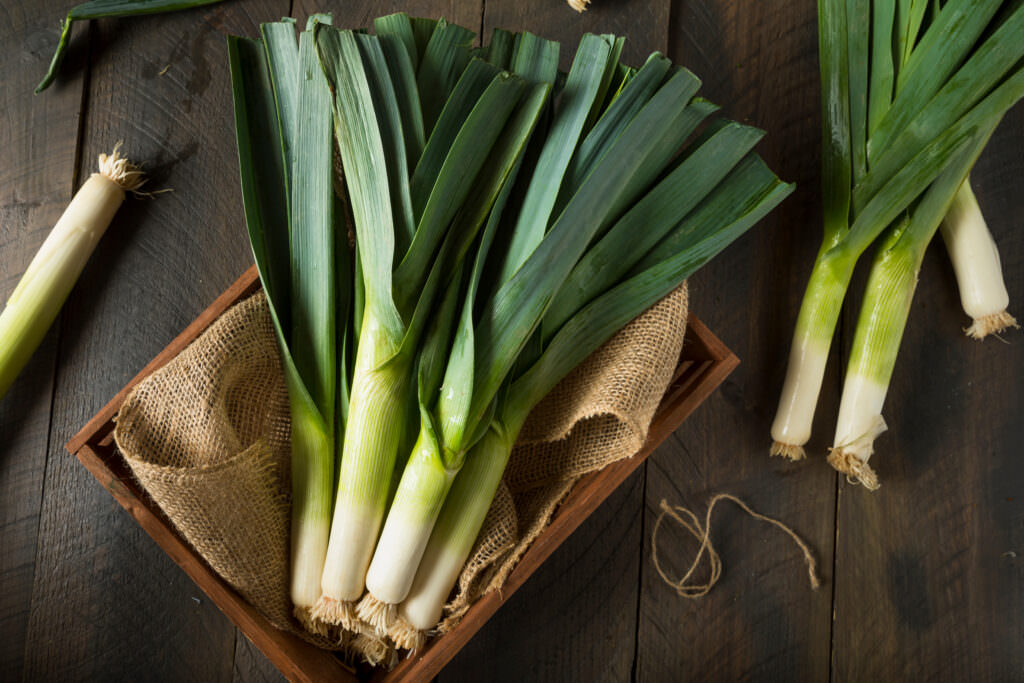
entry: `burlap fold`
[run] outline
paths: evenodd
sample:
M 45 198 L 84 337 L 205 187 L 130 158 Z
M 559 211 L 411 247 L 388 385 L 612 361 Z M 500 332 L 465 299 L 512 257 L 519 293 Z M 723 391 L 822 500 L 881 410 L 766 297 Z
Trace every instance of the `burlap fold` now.
M 141 484 L 179 531 L 214 570 L 278 627 L 296 631 L 288 596 L 288 437 L 288 403 L 266 299 L 259 293 L 229 309 L 175 359 L 138 384 L 121 408 L 114 433 L 116 444 Z M 571 373 L 531 414 L 513 453 L 509 467 L 440 629 L 449 630 L 481 595 L 500 587 L 523 553 L 546 526 L 561 500 L 582 475 L 635 453 L 645 440 L 649 424 L 676 367 L 685 331 L 687 300 L 685 284 L 632 322 Z

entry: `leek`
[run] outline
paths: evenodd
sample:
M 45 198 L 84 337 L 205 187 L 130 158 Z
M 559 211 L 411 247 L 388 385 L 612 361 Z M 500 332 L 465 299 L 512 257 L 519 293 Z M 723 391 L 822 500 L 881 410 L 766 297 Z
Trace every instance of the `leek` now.
M 882 234 L 897 228 L 946 169 L 970 150 L 979 131 L 987 131 L 1024 93 L 1024 5 L 996 0 L 951 0 L 926 12 L 905 3 L 878 0 L 819 0 L 819 48 L 822 80 L 824 236 L 798 316 L 779 407 L 772 428 L 772 454 L 797 459 L 804 456 L 833 335 L 854 266 L 862 253 Z M 935 200 L 939 205 L 950 206 L 951 196 Z
M 873 442 L 886 427 L 881 411 L 892 374 L 925 251 L 968 173 L 994 129 L 993 125 L 987 129 L 979 131 L 965 148 L 946 168 L 906 217 L 890 229 L 882 241 L 874 258 L 855 332 L 841 397 L 835 436 L 829 459 L 834 468 L 873 491 L 879 487 L 877 476 L 867 463 L 873 451 Z
M 127 192 L 135 192 L 144 181 L 141 171 L 119 155 L 119 143 L 110 155 L 99 155 L 99 171 L 92 174 L 77 192 L 31 262 L 0 314 L 0 399 L 5 394 L 38 346 L 60 311 L 89 258 L 125 198 Z
M 1010 327 L 1019 327 L 1014 317 L 1007 312 L 1009 297 L 1003 277 L 1001 264 L 997 247 L 981 211 L 968 177 L 957 192 L 941 226 L 941 233 L 954 268 L 963 309 L 972 319 L 972 324 L 964 331 L 968 336 L 980 340 L 991 334 L 997 334 Z
M 296 43 L 294 21 L 262 25 L 262 41 L 229 37 L 229 46 L 243 196 L 250 239 L 278 339 L 290 402 L 291 432 L 292 505 L 290 594 L 297 618 L 309 628 L 317 630 L 310 613 L 320 598 L 320 585 L 332 514 L 336 441 L 344 429 L 344 409 L 348 384 L 346 363 L 338 361 L 339 339 L 344 339 L 352 290 L 347 240 L 335 237 L 343 229 L 333 178 L 331 97 L 314 48 L 312 27 L 330 19 L 324 15 L 314 15 Z
M 628 187 L 619 181 L 631 175 L 650 157 L 696 89 L 696 79 L 684 71 L 671 78 L 637 116 L 630 129 L 614 142 L 607 156 L 548 230 L 548 223 L 564 173 L 592 109 L 603 102 L 599 94 L 612 60 L 617 59 L 616 40 L 610 36 L 584 36 L 569 74 L 561 103 L 530 180 L 497 281 L 504 283 L 491 297 L 476 303 L 472 291 L 464 306 L 461 323 L 438 396 L 422 405 L 420 451 L 410 460 L 378 548 L 368 581 L 373 598 L 361 611 L 378 629 L 388 628 L 394 606 L 404 598 L 435 519 L 454 475 L 458 472 L 480 420 L 538 324 L 549 302 Z M 420 482 L 436 480 L 438 484 L 426 492 Z M 486 261 L 486 253 L 477 258 L 477 272 Z M 473 320 L 473 307 L 482 308 L 478 321 Z M 530 61 L 513 57 L 513 63 Z
M 371 596 L 360 605 L 360 615 L 407 647 L 414 641 L 414 634 L 433 625 L 482 523 L 514 441 L 530 408 L 593 349 L 754 223 L 789 192 L 755 157 L 743 158 L 762 133 L 736 124 L 714 123 L 653 187 L 635 179 L 654 179 L 669 165 L 674 152 L 712 109 L 692 96 L 700 82 L 683 69 L 668 75 L 662 58 L 654 58 L 637 75 L 636 88 L 602 113 L 601 86 L 585 88 L 581 107 L 571 95 L 562 100 L 531 176 L 524 179 L 526 200 L 510 223 L 512 246 L 484 278 L 497 280 L 490 293 L 470 307 L 476 292 L 471 286 L 442 386 L 430 403 L 421 404 L 421 437 L 407 467 L 367 576 Z M 568 169 L 579 150 L 593 151 L 593 166 L 578 185 Z M 599 45 L 597 36 L 585 38 L 573 66 L 593 64 L 593 57 L 579 58 Z M 596 106 L 600 115 L 589 136 L 579 125 L 565 126 L 567 120 L 585 121 Z M 613 69 L 588 67 L 592 84 L 603 82 Z M 605 60 L 617 60 L 617 42 L 603 37 Z M 563 192 L 569 196 L 561 213 L 553 218 L 554 196 Z M 402 599 L 402 620 L 392 624 L 393 605 Z M 648 73 L 653 73 L 661 88 L 650 88 Z M 543 204 L 531 204 L 530 197 L 550 196 Z M 486 261 L 483 244 L 476 264 Z M 607 121 L 619 129 L 608 135 Z

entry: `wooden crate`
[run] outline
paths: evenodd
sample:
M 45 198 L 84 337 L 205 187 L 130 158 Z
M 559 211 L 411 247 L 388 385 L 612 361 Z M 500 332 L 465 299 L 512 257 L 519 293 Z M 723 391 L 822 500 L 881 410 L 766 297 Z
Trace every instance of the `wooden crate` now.
M 227 309 L 259 289 L 258 275 L 254 265 L 178 336 L 65 445 L 159 545 L 177 563 L 251 641 L 292 681 L 356 681 L 366 677 L 389 683 L 427 680 L 436 675 L 559 545 L 633 472 L 736 367 L 740 360 L 691 313 L 679 365 L 651 425 L 646 443 L 636 455 L 581 478 L 557 511 L 547 529 L 533 543 L 500 590 L 484 596 L 469 610 L 455 630 L 431 641 L 423 651 L 402 661 L 391 673 L 376 672 L 372 675 L 347 668 L 337 657 L 271 625 L 205 564 L 138 484 L 113 443 L 114 418 L 131 389 L 144 378 L 167 363 L 200 334 Z

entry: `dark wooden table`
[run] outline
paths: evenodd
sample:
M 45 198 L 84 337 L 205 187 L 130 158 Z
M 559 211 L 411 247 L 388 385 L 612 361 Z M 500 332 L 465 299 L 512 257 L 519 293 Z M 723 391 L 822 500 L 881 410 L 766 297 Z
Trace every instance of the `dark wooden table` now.
M 489 33 L 492 26 L 527 29 L 573 44 L 585 30 L 627 35 L 626 59 L 638 64 L 649 51 L 662 50 L 704 77 L 703 95 L 725 105 L 727 114 L 770 131 L 759 151 L 782 177 L 800 184 L 795 196 L 692 281 L 692 306 L 744 361 L 739 370 L 549 561 L 440 676 L 440 680 L 916 680 L 1024 681 L 1024 426 L 1021 421 L 1024 339 L 1018 331 L 980 345 L 959 334 L 965 322 L 944 249 L 937 244 L 927 256 L 885 413 L 892 430 L 880 439 L 874 460 L 884 486 L 874 494 L 844 482 L 823 461 L 838 401 L 843 353 L 833 354 L 808 462 L 794 465 L 767 458 L 768 429 L 781 383 L 793 320 L 819 237 L 819 127 L 815 5 L 811 0 L 596 0 L 593 10 L 578 16 L 559 0 L 370 2 L 366 0 L 235 0 L 199 11 L 78 26 L 57 85 L 41 96 L 31 94 L 50 57 L 68 0 L 3 0 L 0 17 L 0 296 L 6 297 L 98 154 L 122 139 L 133 157 L 147 160 L 153 186 L 175 189 L 153 201 L 129 201 L 117 216 L 53 329 L 0 408 L 0 680 L 247 681 L 279 679 L 279 675 L 62 446 L 69 437 L 252 262 L 241 215 L 224 33 L 256 34 L 258 22 L 321 8 L 335 12 L 336 23 L 353 27 L 394 9 L 445 17 Z M 799 553 L 775 531 L 726 508 L 716 520 L 714 535 L 726 566 L 719 586 L 703 600 L 684 601 L 660 581 L 650 560 L 650 532 L 661 498 L 702 512 L 711 493 L 729 491 L 793 525 L 814 546 L 825 585 L 811 592 Z M 1013 309 L 1024 314 L 1024 108 L 1018 106 L 1004 121 L 972 174 L 977 192 L 1000 246 Z M 688 564 L 695 544 L 669 533 L 663 559 L 676 568 Z M 848 347 L 855 311 L 846 312 L 836 347 Z

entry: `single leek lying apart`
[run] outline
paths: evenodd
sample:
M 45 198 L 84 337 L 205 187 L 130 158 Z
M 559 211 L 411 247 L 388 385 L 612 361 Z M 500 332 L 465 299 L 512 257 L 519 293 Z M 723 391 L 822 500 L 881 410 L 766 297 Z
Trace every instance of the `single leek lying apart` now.
M 93 173 L 78 191 L 38 251 L 0 314 L 0 399 L 4 395 L 42 340 L 55 319 L 93 251 L 128 192 L 136 191 L 144 181 L 141 171 L 119 155 L 119 144 L 110 155 L 102 154 L 99 158 L 99 172 Z
M 967 335 L 975 339 L 983 339 L 990 334 L 996 334 L 1010 327 L 1018 327 L 1016 320 L 1007 311 L 1009 297 L 1003 277 L 1001 264 L 997 247 L 981 211 L 968 177 L 957 192 L 941 226 L 941 232 L 955 271 L 963 309 L 972 319 L 972 323 L 965 331 Z
M 819 0 L 819 46 L 822 79 L 824 240 L 815 263 L 797 321 L 782 397 L 772 429 L 772 453 L 799 459 L 808 440 L 831 341 L 854 265 L 862 253 L 878 237 L 886 233 L 858 327 L 851 363 L 855 376 L 872 376 L 876 386 L 848 380 L 834 450 L 849 451 L 852 443 L 864 461 L 881 424 L 880 410 L 914 286 L 919 258 L 977 156 L 978 138 L 985 139 L 1005 112 L 1024 95 L 1024 5 L 996 0 L 950 0 L 940 3 L 895 3 L 890 0 Z M 832 463 L 855 477 L 860 469 L 841 466 L 850 460 L 835 452 Z M 859 348 L 860 344 L 885 344 L 889 348 Z M 949 176 L 953 167 L 963 170 L 959 177 Z M 851 416 L 870 409 L 870 418 Z M 860 330 L 873 324 L 878 331 Z

